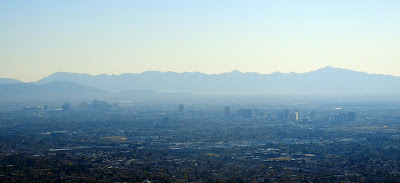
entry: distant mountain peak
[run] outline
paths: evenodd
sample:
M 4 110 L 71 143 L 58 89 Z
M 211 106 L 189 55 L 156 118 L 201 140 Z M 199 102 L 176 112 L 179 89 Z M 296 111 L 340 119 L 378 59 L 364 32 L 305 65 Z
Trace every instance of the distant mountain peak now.
M 316 70 L 324 71 L 337 70 L 338 68 L 333 67 L 328 65 L 328 66 L 318 69 Z
M 351 70 L 347 69 L 344 69 L 330 66 L 326 66 L 326 67 L 321 68 L 314 71 L 310 71 L 313 72 L 332 72 L 345 71 L 358 72 L 356 71 Z
M 241 72 L 237 69 L 234 70 L 229 73 L 238 73 L 236 74 L 243 73 Z
M 271 73 L 276 75 L 279 74 L 285 74 L 283 73 L 278 71 L 274 71 L 276 72 Z
M 336 69 L 336 68 L 329 65 L 328 66 L 321 68 L 324 69 Z

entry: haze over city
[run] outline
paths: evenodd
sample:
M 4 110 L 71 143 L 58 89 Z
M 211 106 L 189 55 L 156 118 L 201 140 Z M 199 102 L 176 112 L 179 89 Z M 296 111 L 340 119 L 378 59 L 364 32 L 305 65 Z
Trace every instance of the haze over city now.
M 84 1 L 40 1 L 0 1 L 0 182 L 90 182 L 195 183 L 346 182 L 374 183 L 379 182 L 400 183 L 400 21 L 400 1 L 388 0 L 338 0 L 330 1 L 312 0 L 188 1 L 177 0 L 163 1 L 90 0 Z

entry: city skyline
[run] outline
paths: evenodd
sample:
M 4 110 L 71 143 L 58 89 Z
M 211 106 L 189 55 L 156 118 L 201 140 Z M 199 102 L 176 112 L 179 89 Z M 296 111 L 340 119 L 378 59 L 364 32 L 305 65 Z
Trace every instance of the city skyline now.
M 77 2 L 73 1 L 54 2 L 50 1 L 30 2 L 15 2 L 9 1 L 0 3 L 0 25 L 5 28 L 0 30 L 0 78 L 13 78 L 27 82 L 37 80 L 56 72 L 88 73 L 93 75 L 106 74 L 138 73 L 151 70 L 182 72 L 198 72 L 213 74 L 228 72 L 237 69 L 243 72 L 272 73 L 277 71 L 285 73 L 295 72 L 300 73 L 308 72 L 329 65 L 334 67 L 343 68 L 364 72 L 399 76 L 400 58 L 397 49 L 400 45 L 400 26 L 397 21 L 400 17 L 396 7 L 400 5 L 399 1 L 336 1 L 332 2 L 310 1 L 301 2 L 295 1 L 253 1 L 249 2 L 231 1 L 217 1 L 188 2 L 182 1 L 156 2 L 152 1 L 138 2 L 120 1 L 116 2 L 98 1 Z
M 41 0 L 37 1 L 0 1 L 0 182 L 159 182 L 166 183 L 183 182 L 254 183 L 277 182 L 400 182 L 400 53 L 400 0 L 338 0 L 332 1 L 310 0 L 250 0 L 154 1 L 104 0 L 66 1 Z

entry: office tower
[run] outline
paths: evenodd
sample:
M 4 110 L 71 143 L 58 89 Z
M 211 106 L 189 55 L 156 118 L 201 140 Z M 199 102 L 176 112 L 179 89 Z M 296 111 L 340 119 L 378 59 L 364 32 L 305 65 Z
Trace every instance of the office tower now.
M 245 115 L 245 109 L 238 109 L 236 113 L 236 116 L 239 117 L 244 117 Z
M 239 117 L 248 118 L 252 118 L 253 116 L 253 110 L 251 109 L 240 109 L 238 110 L 237 111 L 237 116 Z
M 351 122 L 355 122 L 356 120 L 356 113 L 354 112 L 348 112 L 348 121 Z
M 62 105 L 62 111 L 68 111 L 70 108 L 70 104 L 68 103 L 64 103 L 66 104 Z
M 294 115 L 295 121 L 299 121 L 299 109 L 296 107 L 294 110 L 294 114 L 295 116 Z
M 111 107 L 107 102 L 101 101 L 93 100 L 91 106 L 92 110 L 96 112 L 105 112 L 109 110 L 110 107 L 111 109 Z
M 278 120 L 284 120 L 284 116 L 285 116 L 284 112 L 278 112 L 277 117 Z
M 91 106 L 87 103 L 86 102 L 82 102 L 79 106 L 79 110 L 82 111 L 89 111 L 91 108 Z
M 184 104 L 179 104 L 179 113 L 183 115 L 184 113 Z
M 284 119 L 287 120 L 289 119 L 289 110 L 284 110 Z
M 226 106 L 224 109 L 224 114 L 225 118 L 230 118 L 230 116 L 231 110 L 229 106 Z
M 118 103 L 114 103 L 112 106 L 113 109 L 115 110 L 119 110 L 120 108 L 119 104 Z
M 340 122 L 348 122 L 348 113 L 340 112 L 342 113 L 340 113 L 337 115 L 335 115 L 335 121 Z
M 291 122 L 295 121 L 295 113 L 289 113 L 288 117 L 288 121 L 292 121 Z

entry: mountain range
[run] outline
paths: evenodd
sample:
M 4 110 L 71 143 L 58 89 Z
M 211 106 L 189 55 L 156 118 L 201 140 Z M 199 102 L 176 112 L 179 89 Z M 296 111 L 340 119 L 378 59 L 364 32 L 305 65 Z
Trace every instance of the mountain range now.
M 122 95 L 126 96 L 133 91 L 147 91 L 138 94 L 157 92 L 158 93 L 190 93 L 194 94 L 231 95 L 305 95 L 353 96 L 366 95 L 396 95 L 400 94 L 400 78 L 393 76 L 377 74 L 371 74 L 344 69 L 328 67 L 305 73 L 283 73 L 277 72 L 270 74 L 248 73 L 243 73 L 237 70 L 228 73 L 216 74 L 207 74 L 196 72 L 186 72 L 182 73 L 170 72 L 148 71 L 138 74 L 106 75 L 107 74 L 95 75 L 60 72 L 55 73 L 36 82 L 32 83 L 24 83 L 11 79 L 0 79 L 0 100 L 19 98 L 44 98 L 48 97 L 53 98 L 59 98 L 78 97 L 82 98 L 103 96 L 102 97 Z
M 283 73 L 277 72 L 270 74 L 248 73 L 243 73 L 236 70 L 228 73 L 216 74 L 207 74 L 196 72 L 186 72 L 182 73 L 168 72 L 149 71 L 138 74 L 106 75 L 105 74 L 94 76 L 87 74 L 80 74 L 60 72 L 51 75 L 36 82 L 36 84 L 44 84 L 56 81 L 67 81 L 79 84 L 98 88 L 112 92 L 120 92 L 130 90 L 152 90 L 158 92 L 170 92 L 174 93 L 178 92 L 199 93 L 216 94 L 214 93 L 226 94 L 285 94 L 357 94 L 361 93 L 380 94 L 386 94 L 400 92 L 400 78 L 392 76 L 376 74 L 370 74 L 344 69 L 334 68 L 329 66 L 318 70 L 300 74 L 298 73 Z

